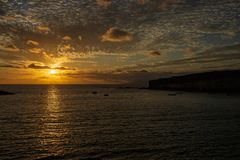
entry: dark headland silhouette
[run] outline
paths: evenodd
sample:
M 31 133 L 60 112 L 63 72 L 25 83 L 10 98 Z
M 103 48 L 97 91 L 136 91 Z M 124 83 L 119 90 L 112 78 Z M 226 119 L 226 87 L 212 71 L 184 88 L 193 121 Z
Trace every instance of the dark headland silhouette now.
M 0 95 L 13 95 L 15 93 L 5 91 L 1 91 L 0 89 Z
M 180 76 L 178 76 L 167 78 L 163 78 L 149 81 L 149 89 L 160 90 L 182 91 L 201 92 L 231 92 L 229 93 L 236 92 L 240 92 L 240 70 L 226 70 L 224 71 L 218 71 L 199 73 Z

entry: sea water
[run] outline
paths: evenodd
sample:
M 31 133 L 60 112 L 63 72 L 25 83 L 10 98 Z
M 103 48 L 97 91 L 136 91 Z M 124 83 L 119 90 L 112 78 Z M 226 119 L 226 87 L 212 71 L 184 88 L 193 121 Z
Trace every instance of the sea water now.
M 193 93 L 182 92 L 175 96 L 169 91 L 158 91 L 134 89 L 121 89 L 110 86 L 60 85 L 8 85 L 0 86 L 0 90 L 15 92 L 15 95 L 0 96 L 0 159 L 88 159 L 121 160 L 129 159 L 132 160 L 175 160 L 179 159 L 190 160 L 208 159 L 211 160 L 221 160 L 240 159 L 240 96 L 223 94 Z

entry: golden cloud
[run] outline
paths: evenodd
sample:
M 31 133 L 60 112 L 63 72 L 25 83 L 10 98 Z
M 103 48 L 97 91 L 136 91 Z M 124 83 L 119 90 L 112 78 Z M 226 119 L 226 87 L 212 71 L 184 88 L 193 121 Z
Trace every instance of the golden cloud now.
M 148 53 L 150 54 L 148 55 L 155 56 L 160 56 L 162 54 L 158 51 L 152 51 Z
M 112 3 L 112 0 L 96 0 L 98 5 L 99 5 L 106 8 Z
M 28 50 L 28 51 L 32 53 L 39 54 L 43 51 L 42 50 L 41 48 L 32 48 Z
M 16 45 L 11 44 L 6 46 L 0 45 L 0 50 L 8 52 L 18 52 L 21 50 L 15 46 Z
M 64 36 L 62 39 L 66 41 L 72 40 L 71 39 L 71 37 L 69 36 Z
M 65 67 L 62 66 L 58 67 L 51 67 L 41 64 L 42 65 L 33 63 L 29 65 L 28 64 L 27 68 L 32 69 L 48 69 L 63 70 L 74 70 L 76 69 L 72 69 Z
M 112 42 L 121 42 L 132 41 L 133 39 L 133 35 L 130 33 L 124 30 L 117 28 L 113 27 L 111 28 L 102 36 L 102 40 L 103 42 L 107 41 Z
M 193 53 L 193 49 L 189 47 L 187 47 L 186 49 L 185 47 L 185 52 L 189 54 L 192 54 Z
M 31 40 L 28 40 L 26 44 L 32 46 L 39 46 L 39 43 L 35 41 Z
M 38 26 L 36 27 L 37 31 L 38 32 L 42 34 L 47 34 L 51 32 L 51 29 L 49 27 L 45 26 Z

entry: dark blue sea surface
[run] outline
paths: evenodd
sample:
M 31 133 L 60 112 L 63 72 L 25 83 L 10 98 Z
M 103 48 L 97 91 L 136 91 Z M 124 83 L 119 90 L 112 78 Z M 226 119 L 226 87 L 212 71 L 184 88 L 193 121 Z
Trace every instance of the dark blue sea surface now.
M 182 93 L 175 96 L 170 96 L 168 91 L 157 91 L 134 89 L 121 89 L 105 86 L 61 85 L 22 85 L 8 86 L 0 86 L 0 90 L 5 90 L 18 93 L 14 95 L 0 96 L 0 159 L 93 159 L 116 160 L 201 160 L 233 160 L 240 159 L 240 95 L 215 94 L 199 93 Z M 98 94 L 92 94 L 95 90 Z

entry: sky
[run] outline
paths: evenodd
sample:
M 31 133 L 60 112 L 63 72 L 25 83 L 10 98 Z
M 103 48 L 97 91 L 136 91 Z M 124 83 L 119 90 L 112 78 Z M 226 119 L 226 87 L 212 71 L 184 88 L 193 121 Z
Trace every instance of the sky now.
M 0 84 L 116 84 L 147 84 L 148 80 L 185 74 L 217 70 L 240 69 L 240 0 L 234 0 L 121 0 L 0 0 Z

